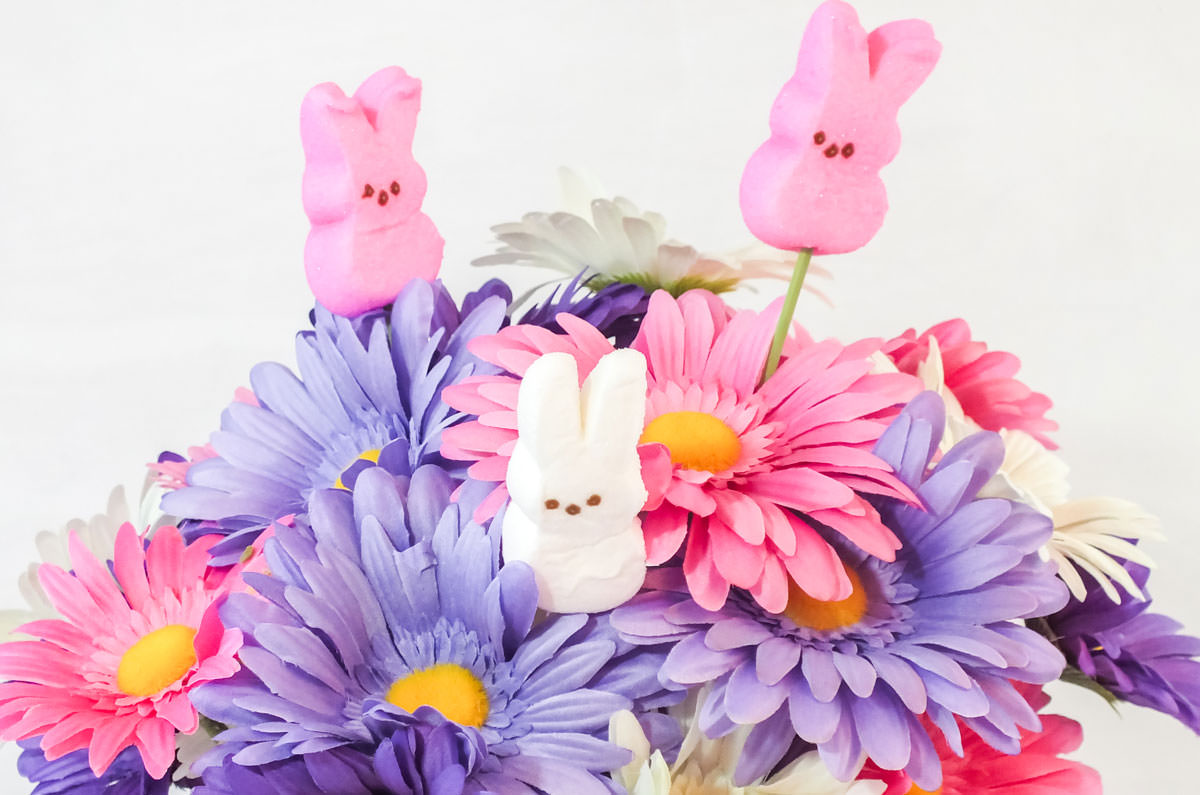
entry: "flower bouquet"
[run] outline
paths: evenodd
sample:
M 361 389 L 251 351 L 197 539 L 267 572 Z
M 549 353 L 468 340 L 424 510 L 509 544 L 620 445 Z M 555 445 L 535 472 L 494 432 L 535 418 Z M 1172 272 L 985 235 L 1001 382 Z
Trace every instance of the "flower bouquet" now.
M 20 771 L 40 793 L 165 792 L 174 786 L 202 793 L 744 793 L 1099 793 L 1096 771 L 1062 756 L 1080 746 L 1080 723 L 1047 710 L 1046 684 L 1062 680 L 1168 714 L 1200 732 L 1200 642 L 1150 607 L 1145 540 L 1159 533 L 1153 517 L 1121 498 L 1072 498 L 1054 441 L 1049 399 L 1018 379 L 1019 359 L 976 340 L 962 319 L 864 341 L 815 340 L 795 318 L 797 301 L 836 256 L 867 244 L 884 223 L 888 199 L 879 173 L 899 152 L 898 111 L 934 68 L 941 48 L 927 23 L 904 19 L 866 32 L 847 3 L 828 0 L 811 17 L 795 69 L 770 111 L 770 134 L 745 165 L 739 197 L 744 220 L 761 245 L 711 255 L 668 238 L 663 219 L 623 199 L 589 195 L 579 178 L 567 176 L 572 211 L 533 213 L 495 228 L 497 248 L 475 262 L 558 270 L 562 284 L 519 296 L 498 278 L 457 299 L 439 282 L 444 240 L 422 207 L 427 176 L 412 154 L 422 84 L 397 66 L 377 71 L 349 97 L 331 83 L 312 88 L 301 106 L 305 210 L 311 224 L 303 261 L 317 304 L 296 339 L 296 367 L 258 364 L 206 444 L 158 456 L 136 510 L 116 491 L 105 514 L 39 539 L 41 557 L 20 581 L 28 606 L 5 615 L 10 639 L 0 646 L 0 737 L 21 743 Z M 725 298 L 748 280 L 788 285 L 764 311 L 736 310 Z

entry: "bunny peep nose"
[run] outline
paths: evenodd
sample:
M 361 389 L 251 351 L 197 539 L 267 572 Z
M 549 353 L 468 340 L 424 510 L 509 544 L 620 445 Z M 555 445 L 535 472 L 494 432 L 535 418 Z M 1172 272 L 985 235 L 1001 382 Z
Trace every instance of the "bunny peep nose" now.
M 672 463 L 687 469 L 714 472 L 719 472 L 732 468 L 737 462 L 741 454 L 741 443 L 736 433 L 724 422 L 708 413 L 693 411 L 673 411 L 658 416 L 647 425 L 640 438 L 640 444 L 661 443 L 668 448 Z

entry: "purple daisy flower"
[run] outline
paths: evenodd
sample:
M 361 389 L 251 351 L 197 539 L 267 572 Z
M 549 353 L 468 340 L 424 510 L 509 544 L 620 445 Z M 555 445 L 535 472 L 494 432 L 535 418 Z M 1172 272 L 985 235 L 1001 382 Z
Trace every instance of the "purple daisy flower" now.
M 1050 520 L 1025 506 L 1003 499 L 973 499 L 1004 458 L 1002 442 L 993 432 L 976 435 L 954 447 L 929 471 L 944 425 L 944 408 L 938 396 L 928 392 L 914 399 L 878 441 L 875 450 L 920 497 L 925 510 L 883 498 L 874 501 L 885 523 L 904 543 L 894 563 L 882 562 L 842 542 L 838 548 L 855 590 L 842 602 L 818 602 L 794 586 L 783 614 L 766 613 L 747 592 L 735 591 L 721 610 L 705 611 L 690 598 L 680 569 L 654 570 L 645 591 L 613 614 L 612 623 L 631 642 L 673 644 L 661 675 L 676 685 L 715 684 L 700 712 L 700 726 L 710 737 L 722 736 L 740 725 L 755 725 L 735 774 L 735 783 L 753 781 L 783 760 L 796 737 L 815 744 L 833 773 L 844 780 L 853 777 L 864 753 L 882 768 L 906 771 L 923 789 L 936 790 L 942 781 L 939 758 L 918 716 L 927 713 L 961 754 L 956 715 L 991 745 L 1011 753 L 1019 752 L 1020 727 L 1039 729 L 1039 719 L 1009 680 L 1039 684 L 1057 679 L 1063 667 L 1062 655 L 1040 635 L 1012 621 L 1049 614 L 1066 603 L 1066 592 L 1053 567 L 1036 554 L 1051 535 Z
M 551 295 L 527 311 L 518 322 L 522 324 L 541 326 L 557 334 L 565 333 L 555 318 L 562 313 L 578 316 L 612 339 L 617 347 L 628 347 L 636 336 L 649 304 L 649 296 L 641 286 L 627 283 L 616 283 L 594 290 L 587 286 L 592 277 L 585 278 L 589 272 L 585 269 L 567 283 L 555 289 Z
M 309 795 L 316 792 L 334 795 L 375 795 L 379 793 L 403 793 L 407 795 L 461 795 L 466 786 L 468 775 L 487 754 L 486 746 L 479 732 L 444 720 L 440 725 L 416 724 L 410 729 L 384 733 L 374 754 L 369 755 L 350 748 L 339 748 L 319 753 L 306 754 L 254 767 L 239 765 L 226 755 L 220 768 L 209 768 L 202 785 L 194 791 L 199 795 L 243 795 L 248 792 L 265 792 L 274 795 Z
M 1149 599 L 1142 601 L 1126 594 L 1122 603 L 1114 605 L 1092 578 L 1087 577 L 1088 591 L 1084 601 L 1073 600 L 1063 610 L 1047 618 L 1044 627 L 1063 652 L 1069 664 L 1122 700 L 1160 711 L 1174 717 L 1200 735 L 1200 660 L 1200 638 L 1182 634 L 1183 625 L 1167 616 L 1147 612 L 1152 603 Z M 1124 566 L 1144 593 L 1149 569 L 1127 561 Z
M 313 495 L 309 520 L 298 520 L 295 529 L 279 528 L 265 549 L 272 576 L 247 575 L 246 580 L 260 594 L 233 594 L 221 611 L 225 622 L 246 631 L 239 675 L 193 692 L 201 712 L 229 727 L 207 764 L 224 772 L 203 775 L 229 778 L 228 763 L 258 768 L 298 757 L 344 749 L 368 756 L 383 792 L 440 792 L 442 769 L 461 770 L 459 792 L 528 793 L 539 790 L 608 793 L 611 786 L 601 774 L 628 761 L 628 752 L 605 741 L 609 718 L 618 709 L 648 710 L 675 699 L 656 680 L 665 652 L 645 652 L 619 639 L 605 616 L 563 615 L 534 624 L 538 594 L 531 570 L 522 563 L 499 565 L 499 536 L 468 520 L 475 502 L 487 489 L 468 480 L 453 503 L 449 496 L 458 483 L 439 467 L 426 466 L 398 479 L 377 466 L 361 473 L 352 491 L 322 490 Z
M 274 795 L 371 795 L 383 791 L 379 777 L 375 774 L 371 757 L 348 748 L 336 748 L 321 753 L 302 755 L 272 763 L 251 767 L 240 765 L 227 756 L 223 758 L 221 765 L 206 769 L 203 782 L 193 790 L 196 795 L 244 795 L 248 793 L 260 793 Z M 411 792 L 427 795 L 423 790 L 413 788 Z
M 466 343 L 477 335 L 495 333 L 503 324 L 510 295 L 503 284 L 492 281 L 466 299 L 460 311 L 441 283 L 413 280 L 403 289 L 390 310 L 348 320 L 318 307 L 314 313 L 314 330 L 301 332 L 296 340 L 299 377 L 279 363 L 261 363 L 251 371 L 251 383 L 259 405 L 235 402 L 223 412 L 221 427 L 210 439 L 218 457 L 196 463 L 187 472 L 187 486 L 163 497 L 164 512 L 199 521 L 202 532 L 222 532 L 231 536 L 212 552 L 217 563 L 231 562 L 273 519 L 306 512 L 309 496 L 318 488 L 351 487 L 359 472 L 376 464 L 396 474 L 406 474 L 429 462 L 457 472 L 463 465 L 443 459 L 439 453 L 441 432 L 463 416 L 440 401 L 441 388 L 474 373 L 491 372 L 491 367 L 466 350 Z
M 89 767 L 87 749 L 75 751 L 49 761 L 40 747 L 40 737 L 19 742 L 22 749 L 17 765 L 19 773 L 34 784 L 33 795 L 166 795 L 170 789 L 171 777 L 169 773 L 158 779 L 152 778 L 146 770 L 136 749 L 131 747 L 119 754 L 101 777 L 97 777 Z

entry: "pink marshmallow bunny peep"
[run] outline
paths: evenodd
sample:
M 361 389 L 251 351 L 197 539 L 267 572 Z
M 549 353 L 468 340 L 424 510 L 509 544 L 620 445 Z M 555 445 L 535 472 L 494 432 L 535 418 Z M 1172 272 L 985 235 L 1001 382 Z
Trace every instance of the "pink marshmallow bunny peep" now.
M 427 186 L 425 173 L 412 156 L 412 146 L 420 100 L 421 83 L 398 67 L 388 67 L 374 74 L 349 98 L 332 82 L 315 86 L 306 96 L 301 107 L 301 137 L 306 159 L 303 187 L 303 205 L 312 225 L 305 249 L 305 267 L 309 284 L 318 301 L 337 315 L 354 316 L 391 302 L 411 278 L 435 279 L 440 267 L 444 242 L 431 220 L 419 211 Z
M 771 137 L 752 155 L 742 176 L 740 196 L 743 217 L 754 236 L 775 247 L 795 251 L 810 249 L 816 254 L 848 253 L 866 244 L 881 227 L 888 206 L 885 187 L 877 172 L 895 157 L 901 142 L 896 113 L 932 71 L 941 49 L 928 23 L 916 19 L 887 23 L 867 35 L 851 6 L 839 0 L 828 0 L 816 9 L 804 33 L 795 73 L 779 93 L 770 113 Z

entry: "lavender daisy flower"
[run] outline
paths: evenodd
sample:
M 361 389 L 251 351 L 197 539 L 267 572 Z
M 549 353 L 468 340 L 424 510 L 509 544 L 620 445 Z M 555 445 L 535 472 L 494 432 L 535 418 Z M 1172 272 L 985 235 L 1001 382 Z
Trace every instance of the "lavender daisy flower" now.
M 234 677 L 196 691 L 193 699 L 204 714 L 229 726 L 206 766 L 228 778 L 228 763 L 256 768 L 341 748 L 369 757 L 384 792 L 442 792 L 441 775 L 451 775 L 462 784 L 454 792 L 528 793 L 537 790 L 607 793 L 611 786 L 601 774 L 629 761 L 629 753 L 605 741 L 610 714 L 629 707 L 640 713 L 672 700 L 656 679 L 665 653 L 647 653 L 621 641 L 603 616 L 561 615 L 533 626 L 538 594 L 531 570 L 521 562 L 499 566 L 499 535 L 469 521 L 474 502 L 487 490 L 468 480 L 453 504 L 449 497 L 457 482 L 438 467 L 425 466 L 408 478 L 395 478 L 380 467 L 361 473 L 352 492 L 324 489 L 313 495 L 309 520 L 277 530 L 265 553 L 273 576 L 247 575 L 246 582 L 260 593 L 232 595 L 221 613 L 227 624 L 245 629 L 247 642 L 240 655 L 245 668 Z
M 463 465 L 446 461 L 439 453 L 441 432 L 462 417 L 439 400 L 441 388 L 474 373 L 491 373 L 490 367 L 465 350 L 469 339 L 496 332 L 503 324 L 510 293 L 502 283 L 492 281 L 466 299 L 460 311 L 441 284 L 415 279 L 405 287 L 388 313 L 375 312 L 351 321 L 316 308 L 313 330 L 299 333 L 297 340 L 298 377 L 279 363 L 261 363 L 252 370 L 251 381 L 259 406 L 235 401 L 222 415 L 222 427 L 210 439 L 218 457 L 198 462 L 187 471 L 187 486 L 164 497 L 163 508 L 174 515 L 202 521 L 202 532 L 223 532 L 231 537 L 213 550 L 216 562 L 231 562 L 272 520 L 306 511 L 309 497 L 316 488 L 351 487 L 360 470 L 377 464 L 396 474 L 408 474 L 422 464 L 433 463 L 454 470 Z
M 19 773 L 34 784 L 33 795 L 167 795 L 171 784 L 171 775 L 165 775 L 159 779 L 152 778 L 146 770 L 136 749 L 131 746 L 117 756 L 102 776 L 97 777 L 89 767 L 87 749 L 75 751 L 49 761 L 40 747 L 40 737 L 19 742 L 22 749 L 17 765 Z
M 815 744 L 832 772 L 844 781 L 852 777 L 865 752 L 880 767 L 905 770 L 923 789 L 936 790 L 942 781 L 939 758 L 918 716 L 926 712 L 956 749 L 962 749 L 956 715 L 991 745 L 1014 754 L 1019 751 L 1020 727 L 1038 729 L 1039 719 L 1009 680 L 1044 683 L 1060 676 L 1063 656 L 1042 637 L 1012 620 L 1046 615 L 1064 605 L 1067 590 L 1037 553 L 1052 533 L 1049 519 L 1023 505 L 1002 499 L 973 499 L 1003 459 L 1003 445 L 996 434 L 982 433 L 957 445 L 928 472 L 944 426 L 944 407 L 935 394 L 926 393 L 913 400 L 879 440 L 875 450 L 920 497 L 924 510 L 892 500 L 875 500 L 884 522 L 904 543 L 894 563 L 882 562 L 843 542 L 838 548 L 855 590 L 841 602 L 818 602 L 794 586 L 783 614 L 766 613 L 747 592 L 735 591 L 721 610 L 705 611 L 689 597 L 682 570 L 671 568 L 652 571 L 647 590 L 613 614 L 612 624 L 634 643 L 672 643 L 662 676 L 677 685 L 715 684 L 699 715 L 700 728 L 712 738 L 729 734 L 739 725 L 755 725 L 734 775 L 735 785 L 755 780 L 784 760 L 796 737 Z
M 1166 616 L 1147 612 L 1152 602 L 1126 595 L 1120 604 L 1115 604 L 1090 575 L 1085 579 L 1087 591 L 1084 601 L 1072 600 L 1067 607 L 1047 619 L 1043 625 L 1064 653 L 1069 664 L 1120 699 L 1169 714 L 1200 735 L 1200 660 L 1200 638 L 1181 634 L 1182 624 Z M 1127 561 L 1124 566 L 1138 587 L 1144 591 L 1149 569 Z
M 219 766 L 206 769 L 203 782 L 192 791 L 197 795 L 244 795 L 248 793 L 260 793 L 274 795 L 371 795 L 383 791 L 381 781 L 375 773 L 370 756 L 345 748 L 338 748 L 316 754 L 302 755 L 272 763 L 251 767 L 239 765 L 226 755 Z M 416 788 L 406 791 L 427 795 L 421 790 Z
M 564 313 L 576 315 L 598 329 L 607 337 L 613 338 L 616 347 L 628 347 L 636 336 L 649 302 L 648 294 L 639 284 L 615 283 L 593 290 L 588 284 L 592 277 L 587 278 L 588 271 L 584 270 L 540 303 L 530 308 L 519 320 L 521 324 L 542 326 L 555 333 L 566 333 L 556 321 L 557 314 Z

